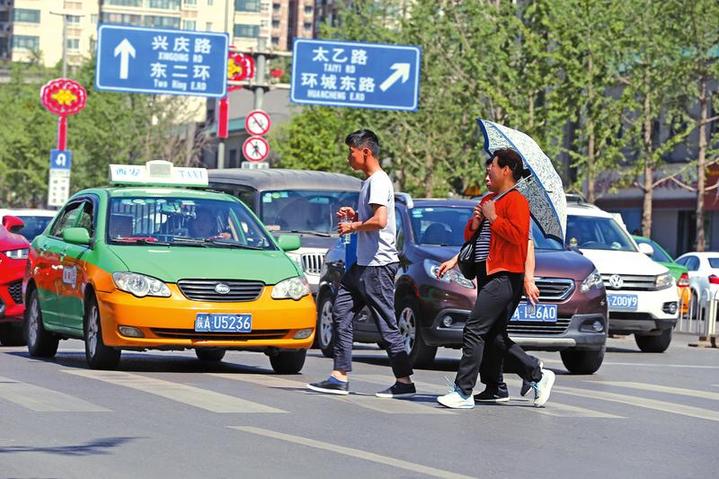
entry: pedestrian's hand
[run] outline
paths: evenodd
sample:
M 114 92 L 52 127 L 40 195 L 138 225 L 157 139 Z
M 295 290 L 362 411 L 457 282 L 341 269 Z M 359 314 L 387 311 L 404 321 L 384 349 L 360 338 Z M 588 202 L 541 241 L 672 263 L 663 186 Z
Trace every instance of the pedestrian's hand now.
M 534 305 L 538 304 L 540 292 L 533 279 L 525 279 L 524 284 L 525 294 L 530 303 Z
M 471 230 L 476 231 L 479 227 L 484 218 L 483 216 L 481 207 L 479 203 L 474 207 L 473 211 L 472 220 Z
M 487 218 L 491 223 L 497 218 L 495 207 L 495 202 L 491 200 L 484 202 L 481 206 L 481 212 L 484 218 Z
M 357 221 L 357 214 L 353 208 L 345 206 L 346 207 L 340 207 L 336 214 L 338 218 L 345 216 L 351 221 Z
M 338 225 L 338 232 L 340 235 L 351 234 L 353 230 L 354 222 L 340 222 Z
M 451 259 L 442 263 L 437 270 L 436 273 L 438 279 L 442 278 L 446 272 L 453 268 L 457 266 L 457 258 L 456 256 Z

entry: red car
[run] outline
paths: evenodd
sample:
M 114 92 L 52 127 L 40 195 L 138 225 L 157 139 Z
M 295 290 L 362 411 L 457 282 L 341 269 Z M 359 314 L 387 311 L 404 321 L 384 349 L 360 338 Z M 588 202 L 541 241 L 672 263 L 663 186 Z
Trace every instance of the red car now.
M 13 345 L 24 345 L 23 322 L 24 306 L 22 296 L 22 281 L 25 271 L 29 249 L 29 243 L 25 237 L 15 233 L 24 227 L 22 219 L 12 216 L 4 216 L 0 228 L 0 344 L 8 346 Z

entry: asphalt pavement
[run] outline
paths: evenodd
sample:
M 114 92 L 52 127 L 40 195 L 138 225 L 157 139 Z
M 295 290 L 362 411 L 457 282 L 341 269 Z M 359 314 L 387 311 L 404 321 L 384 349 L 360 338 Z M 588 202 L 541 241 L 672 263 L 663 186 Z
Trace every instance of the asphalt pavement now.
M 604 365 L 592 376 L 571 376 L 563 367 L 558 353 L 537 353 L 558 378 L 547 407 L 535 408 L 519 394 L 520 381 L 512 374 L 507 375 L 512 401 L 501 405 L 478 405 L 474 410 L 448 410 L 436 405 L 435 398 L 446 391 L 446 378 L 453 379 L 460 352 L 441 349 L 435 367 L 415 371 L 418 395 L 411 400 L 378 399 L 372 395 L 392 383 L 391 372 L 384 351 L 356 344 L 349 396 L 327 396 L 307 391 L 303 384 L 326 377 L 333 363 L 312 349 L 301 375 L 274 375 L 266 357 L 259 353 L 229 352 L 221 364 L 198 362 L 193 352 L 124 352 L 119 371 L 95 371 L 86 368 L 82 341 L 62 341 L 57 357 L 48 361 L 30 359 L 25 348 L 0 348 L 0 478 L 183 478 L 290 477 L 294 478 L 413 477 L 654 478 L 709 477 L 719 469 L 717 446 L 719 419 L 719 350 L 688 347 L 697 337 L 677 334 L 669 350 L 662 354 L 640 353 L 631 337 L 609 340 Z

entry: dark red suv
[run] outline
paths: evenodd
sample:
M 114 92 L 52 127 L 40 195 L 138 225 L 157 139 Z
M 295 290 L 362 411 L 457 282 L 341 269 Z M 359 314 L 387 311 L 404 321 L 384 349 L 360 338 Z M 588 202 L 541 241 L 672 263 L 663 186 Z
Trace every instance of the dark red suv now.
M 466 279 L 455 269 L 439 280 L 434 273 L 440 264 L 457 253 L 463 241 L 463 229 L 477 202 L 466 200 L 426 199 L 412 200 L 408 195 L 398 194 L 396 200 L 397 244 L 400 255 L 400 266 L 396 279 L 396 309 L 399 326 L 412 360 L 416 366 L 427 366 L 433 361 L 438 347 L 461 348 L 463 327 L 476 298 L 476 283 Z M 607 335 L 607 307 L 606 294 L 601 277 L 591 262 L 579 253 L 567 250 L 558 242 L 545 238 L 537 227 L 532 225 L 536 249 L 536 281 L 540 291 L 540 303 L 533 308 L 523 301 L 512 318 L 508 330 L 513 340 L 528 350 L 559 351 L 565 367 L 572 373 L 590 374 L 599 369 L 603 360 Z M 332 301 L 345 266 L 345 247 L 341 240 L 327 253 L 321 276 L 317 301 L 318 312 L 317 345 L 329 357 L 332 346 Z M 380 338 L 374 323 L 364 310 L 354 319 L 354 339 L 358 342 L 376 343 Z
M 24 306 L 22 298 L 22 279 L 25 271 L 29 249 L 29 243 L 25 237 L 15 233 L 25 225 L 21 219 L 13 216 L 4 216 L 0 228 L 0 344 L 5 345 L 21 345 L 25 344 L 22 327 L 23 323 Z

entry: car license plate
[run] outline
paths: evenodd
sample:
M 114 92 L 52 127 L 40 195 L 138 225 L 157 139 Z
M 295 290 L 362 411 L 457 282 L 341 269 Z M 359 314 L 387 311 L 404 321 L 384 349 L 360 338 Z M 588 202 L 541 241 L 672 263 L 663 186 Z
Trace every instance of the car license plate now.
M 195 326 L 195 332 L 219 332 L 244 333 L 252 331 L 252 314 L 217 314 L 199 313 L 196 315 Z
M 557 322 L 558 314 L 557 305 L 549 304 L 540 304 L 532 305 L 528 303 L 520 303 L 511 318 L 511 321 L 553 322 Z
M 636 311 L 638 307 L 638 296 L 631 294 L 609 294 L 608 299 L 609 311 Z

